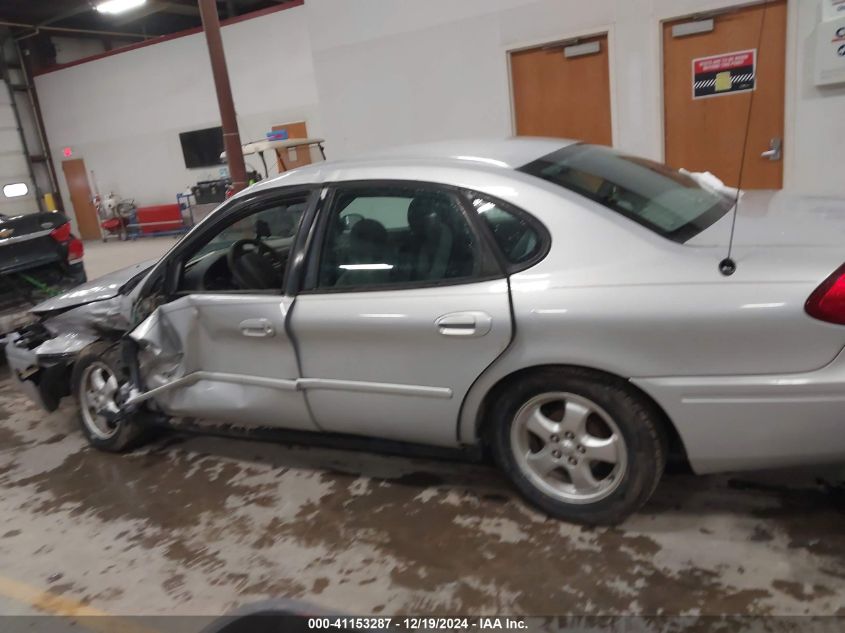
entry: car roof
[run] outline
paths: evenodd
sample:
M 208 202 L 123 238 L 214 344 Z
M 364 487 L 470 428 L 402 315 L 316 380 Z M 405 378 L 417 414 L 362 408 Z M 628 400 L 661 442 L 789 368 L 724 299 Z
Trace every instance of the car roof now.
M 529 137 L 512 137 L 510 138 L 444 141 L 383 149 L 361 154 L 353 158 L 320 162 L 292 170 L 259 182 L 240 193 L 282 186 L 323 182 L 340 171 L 348 173 L 360 167 L 413 167 L 422 164 L 447 168 L 480 169 L 487 171 L 501 169 L 514 170 L 541 157 L 578 142 L 568 139 Z
M 501 139 L 484 139 L 444 141 L 398 147 L 375 151 L 362 155 L 361 159 L 389 159 L 461 161 L 463 163 L 478 163 L 506 168 L 515 169 L 564 147 L 571 145 L 577 142 L 569 139 L 542 138 L 536 137 L 512 137 Z

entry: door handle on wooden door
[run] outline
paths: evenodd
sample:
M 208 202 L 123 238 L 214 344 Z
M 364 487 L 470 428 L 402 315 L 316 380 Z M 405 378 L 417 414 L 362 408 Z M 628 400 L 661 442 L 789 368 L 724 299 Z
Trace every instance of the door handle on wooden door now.
M 771 138 L 769 149 L 761 153 L 761 157 L 773 161 L 777 161 L 781 159 L 782 155 L 782 138 Z
M 254 319 L 246 319 L 239 324 L 239 329 L 244 336 L 251 337 L 271 337 L 275 335 L 275 330 L 272 324 L 268 319 L 260 318 Z
M 489 314 L 479 311 L 467 311 L 465 312 L 455 312 L 444 315 L 436 319 L 435 323 L 438 329 L 439 333 L 445 336 L 468 337 L 479 337 L 488 333 L 492 327 L 492 318 Z

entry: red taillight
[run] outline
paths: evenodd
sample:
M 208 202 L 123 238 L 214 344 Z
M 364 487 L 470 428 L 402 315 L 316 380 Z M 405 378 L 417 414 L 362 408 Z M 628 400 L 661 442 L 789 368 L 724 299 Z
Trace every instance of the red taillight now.
M 73 238 L 68 245 L 68 264 L 75 264 L 82 261 L 84 254 L 83 242 L 77 238 Z
M 61 244 L 67 243 L 67 256 L 69 264 L 75 264 L 82 261 L 84 253 L 84 249 L 82 241 L 71 234 L 71 224 L 67 222 L 50 231 L 50 236 L 57 242 Z
M 70 239 L 71 235 L 71 227 L 69 222 L 67 222 L 54 229 L 50 233 L 51 237 L 56 241 L 61 243 L 65 242 Z
M 822 283 L 810 296 L 805 305 L 806 312 L 812 317 L 832 323 L 845 325 L 845 265 L 843 265 Z

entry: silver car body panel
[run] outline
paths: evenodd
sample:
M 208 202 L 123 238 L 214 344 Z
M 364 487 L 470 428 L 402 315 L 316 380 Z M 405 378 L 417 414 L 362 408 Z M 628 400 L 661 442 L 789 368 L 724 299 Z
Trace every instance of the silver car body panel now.
M 845 201 L 768 192 L 745 192 L 740 199 L 733 256 L 739 267 L 732 277 L 722 277 L 717 265 L 727 252 L 730 213 L 684 245 L 672 242 L 581 196 L 513 169 L 571 142 L 519 139 L 484 143 L 464 142 L 386 151 L 357 160 L 315 164 L 251 186 L 201 223 L 200 227 L 243 197 L 294 186 L 372 180 L 413 180 L 462 187 L 494 196 L 529 212 L 545 225 L 553 238 L 549 255 L 530 268 L 504 280 L 412 290 L 301 294 L 294 299 L 249 295 L 192 295 L 162 306 L 131 335 L 147 347 L 149 389 L 180 382 L 153 395 L 161 407 L 175 414 L 361 434 L 443 445 L 477 443 L 483 400 L 498 383 L 523 369 L 551 365 L 574 365 L 603 371 L 630 381 L 654 399 L 676 426 L 694 470 L 704 472 L 845 459 L 842 406 L 845 389 L 845 327 L 813 320 L 802 309 L 809 294 L 845 260 Z M 436 321 L 445 314 L 479 310 L 491 316 L 492 328 L 486 335 L 462 339 L 440 335 Z M 278 336 L 274 339 L 247 339 L 237 329 L 238 322 L 268 319 Z
M 74 307 L 101 301 L 115 297 L 118 293 L 121 287 L 134 277 L 151 268 L 159 260 L 148 260 L 107 274 L 78 286 L 69 291 L 50 298 L 36 305 L 31 311 L 37 314 L 44 314 L 61 310 L 67 310 Z
M 692 467 L 699 473 L 804 465 L 812 463 L 835 463 L 845 461 L 845 441 L 843 431 L 845 404 L 845 351 L 834 362 L 817 371 L 790 374 L 743 376 L 700 376 L 633 379 L 634 383 L 658 402 L 673 421 L 686 447 Z
M 496 280 L 415 289 L 299 295 L 292 311 L 291 329 L 296 339 L 308 402 L 316 423 L 322 430 L 375 436 L 398 440 L 445 446 L 456 445 L 455 425 L 466 393 L 479 374 L 503 352 L 511 340 L 512 330 L 507 280 Z M 466 329 L 450 328 L 437 321 L 446 316 L 467 321 Z

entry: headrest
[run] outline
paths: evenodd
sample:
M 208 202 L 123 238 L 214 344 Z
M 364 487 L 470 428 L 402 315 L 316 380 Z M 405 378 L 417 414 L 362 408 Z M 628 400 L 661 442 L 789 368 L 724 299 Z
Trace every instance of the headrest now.
M 386 243 L 388 237 L 386 228 L 380 222 L 370 219 L 362 219 L 353 225 L 350 234 L 351 239 L 377 244 L 382 244 Z
M 451 204 L 448 198 L 442 194 L 434 193 L 426 193 L 416 196 L 409 205 L 407 215 L 408 224 L 412 231 L 420 232 L 424 230 L 428 222 L 435 219 L 443 220 L 451 208 Z

